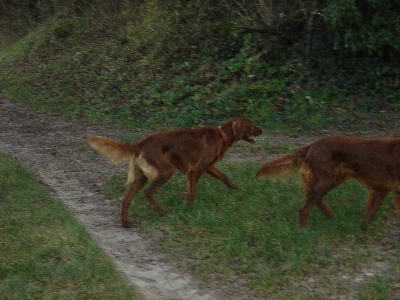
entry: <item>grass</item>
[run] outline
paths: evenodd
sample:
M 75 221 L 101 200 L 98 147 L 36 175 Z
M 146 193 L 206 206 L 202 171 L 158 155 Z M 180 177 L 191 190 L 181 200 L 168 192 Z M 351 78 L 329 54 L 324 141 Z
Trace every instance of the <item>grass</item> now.
M 362 300 L 381 300 L 390 299 L 390 291 L 392 283 L 391 283 L 389 278 L 386 276 L 383 276 L 379 277 L 375 277 L 365 283 L 363 289 L 359 294 L 359 299 Z
M 230 190 L 214 179 L 203 177 L 199 184 L 195 198 L 195 204 L 192 208 L 183 200 L 186 192 L 186 183 L 183 176 L 176 174 L 157 194 L 158 199 L 167 209 L 165 216 L 160 217 L 154 212 L 141 193 L 134 199 L 131 208 L 133 218 L 159 242 L 160 250 L 167 253 L 187 271 L 192 272 L 200 279 L 221 284 L 232 281 L 239 282 L 261 297 L 272 296 L 282 298 L 305 299 L 312 294 L 295 288 L 298 283 L 309 276 L 322 279 L 321 286 L 332 280 L 332 272 L 338 273 L 337 268 L 341 269 L 344 273 L 355 274 L 361 265 L 371 263 L 374 259 L 374 250 L 365 251 L 369 245 L 385 236 L 388 226 L 385 220 L 389 214 L 393 213 L 388 201 L 380 210 L 374 222 L 365 233 L 360 227 L 362 220 L 366 192 L 357 182 L 350 182 L 330 192 L 327 196 L 327 202 L 336 214 L 336 220 L 327 220 L 317 209 L 311 212 L 308 229 L 302 229 L 297 225 L 298 210 L 303 200 L 303 195 L 295 179 L 285 180 L 281 179 L 263 180 L 255 178 L 255 171 L 257 167 L 254 163 L 225 163 L 220 167 L 241 187 L 236 191 Z M 377 290 L 380 295 L 385 294 L 378 291 L 383 284 L 388 292 L 399 278 L 388 274 L 386 278 L 376 274 L 376 283 L 372 282 L 360 288 L 359 293 L 366 294 L 369 289 Z M 119 200 L 123 191 L 124 177 L 116 177 L 106 184 L 105 191 L 109 196 Z M 323 291 L 328 295 L 334 291 L 327 288 Z M 342 252 L 338 259 L 336 252 Z M 284 290 L 293 290 L 292 294 Z
M 267 141 L 264 142 L 263 148 L 270 153 L 274 153 L 276 154 L 288 152 L 293 151 L 293 146 L 288 143 L 274 144 L 273 144 L 267 140 Z
M 113 264 L 99 248 L 82 226 L 71 215 L 63 204 L 51 197 L 47 188 L 40 184 L 30 171 L 23 167 L 14 159 L 8 156 L 0 155 L 0 279 L 0 299 L 140 299 L 137 292 L 118 274 Z

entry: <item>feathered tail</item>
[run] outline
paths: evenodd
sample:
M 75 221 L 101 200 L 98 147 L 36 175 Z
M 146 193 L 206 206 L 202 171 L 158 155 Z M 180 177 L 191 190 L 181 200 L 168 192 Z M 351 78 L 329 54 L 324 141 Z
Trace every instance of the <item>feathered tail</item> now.
M 280 156 L 268 162 L 262 164 L 257 172 L 257 177 L 265 177 L 274 176 L 285 175 L 289 173 L 293 170 L 299 167 L 304 160 L 308 151 L 309 146 L 302 148 L 293 153 Z
M 84 141 L 101 154 L 110 160 L 114 163 L 120 163 L 131 158 L 136 148 L 137 144 L 135 143 L 120 143 L 113 140 L 109 138 L 100 136 L 96 136 L 85 139 L 87 140 Z

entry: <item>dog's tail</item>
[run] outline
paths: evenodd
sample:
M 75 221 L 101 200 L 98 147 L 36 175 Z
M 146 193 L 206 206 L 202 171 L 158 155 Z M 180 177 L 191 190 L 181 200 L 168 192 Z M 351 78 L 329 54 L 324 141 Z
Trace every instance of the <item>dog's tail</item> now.
M 257 172 L 257 177 L 267 177 L 274 176 L 285 175 L 289 173 L 294 169 L 299 168 L 300 164 L 304 161 L 308 151 L 309 145 L 305 147 L 298 150 L 293 153 L 280 156 L 272 160 L 261 165 Z
M 120 143 L 113 140 L 109 138 L 100 136 L 95 136 L 86 139 L 85 142 L 88 144 L 98 152 L 110 160 L 114 163 L 120 163 L 131 158 L 136 148 L 137 144 L 135 143 Z

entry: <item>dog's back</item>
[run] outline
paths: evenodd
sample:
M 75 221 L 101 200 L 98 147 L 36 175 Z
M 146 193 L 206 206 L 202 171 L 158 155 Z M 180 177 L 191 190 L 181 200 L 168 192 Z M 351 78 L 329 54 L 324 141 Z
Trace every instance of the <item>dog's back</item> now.
M 349 136 L 329 136 L 316 141 L 308 146 L 290 154 L 283 155 L 266 163 L 262 164 L 257 173 L 259 177 L 275 176 L 284 174 L 295 168 L 299 168 L 303 162 L 317 175 L 323 173 L 332 173 L 334 168 L 339 168 L 346 169 L 345 172 L 352 175 L 358 179 L 376 178 L 379 182 L 384 178 L 400 175 L 400 164 L 400 138 L 364 138 Z
M 394 189 L 396 184 L 396 178 L 399 178 L 400 173 L 400 139 L 396 138 L 364 138 L 348 136 L 330 136 L 317 141 L 311 144 L 306 158 L 306 163 L 313 171 L 317 176 L 323 172 L 327 172 L 334 173 L 339 172 L 355 178 L 363 184 L 370 188 L 387 188 Z
M 174 165 L 179 170 L 184 173 L 192 169 L 198 168 L 200 164 L 209 165 L 215 161 L 220 160 L 228 149 L 221 139 L 219 130 L 214 127 L 199 127 L 201 128 L 186 129 L 164 132 L 149 136 L 141 141 L 137 147 L 137 153 L 143 155 L 146 159 L 155 163 L 163 161 Z

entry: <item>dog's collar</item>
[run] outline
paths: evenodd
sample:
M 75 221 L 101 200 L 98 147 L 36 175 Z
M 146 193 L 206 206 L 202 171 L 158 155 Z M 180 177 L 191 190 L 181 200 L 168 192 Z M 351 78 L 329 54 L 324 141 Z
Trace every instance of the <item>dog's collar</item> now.
M 222 139 L 225 145 L 226 144 L 228 143 L 228 139 L 225 133 L 222 129 L 221 125 L 217 126 L 217 127 L 219 130 L 222 136 Z

